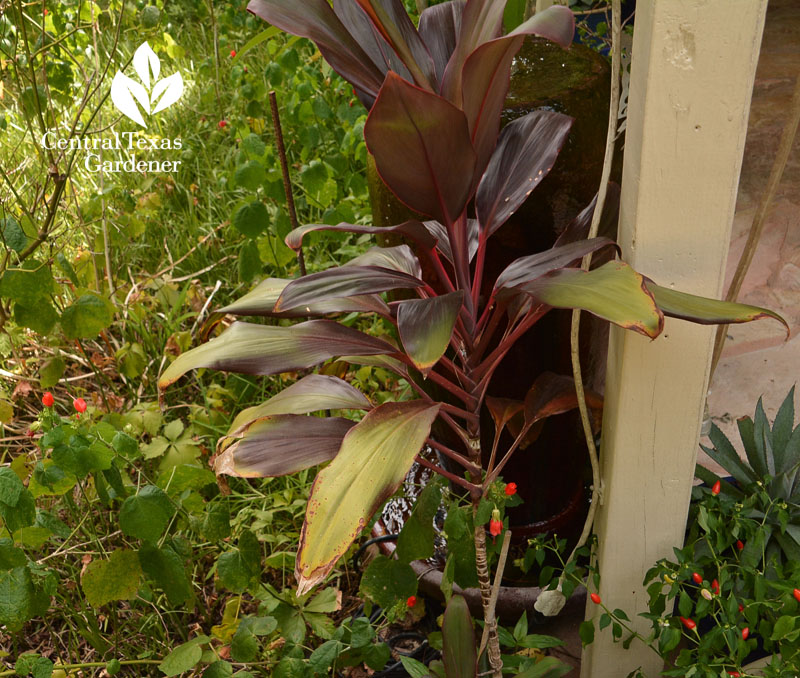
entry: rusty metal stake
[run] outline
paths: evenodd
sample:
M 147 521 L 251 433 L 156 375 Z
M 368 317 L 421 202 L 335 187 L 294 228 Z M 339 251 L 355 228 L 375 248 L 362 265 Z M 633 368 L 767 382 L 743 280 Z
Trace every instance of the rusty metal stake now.
M 269 97 L 275 138 L 275 142 L 280 161 L 290 221 L 293 229 L 299 228 L 299 224 L 297 218 L 286 154 L 275 91 L 269 91 Z M 306 269 L 302 246 L 297 250 L 297 259 L 301 276 L 306 276 Z

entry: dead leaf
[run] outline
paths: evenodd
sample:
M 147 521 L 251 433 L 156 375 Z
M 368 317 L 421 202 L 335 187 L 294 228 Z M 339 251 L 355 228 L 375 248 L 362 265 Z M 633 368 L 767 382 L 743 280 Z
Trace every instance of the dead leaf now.
M 25 398 L 33 391 L 33 387 L 28 381 L 22 380 L 17 383 L 12 393 L 12 399 L 19 397 Z

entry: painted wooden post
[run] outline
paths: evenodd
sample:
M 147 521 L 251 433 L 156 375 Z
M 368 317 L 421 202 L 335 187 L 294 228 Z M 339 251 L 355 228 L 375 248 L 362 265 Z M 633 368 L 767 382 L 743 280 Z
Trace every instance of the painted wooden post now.
M 625 260 L 660 284 L 693 293 L 718 296 L 721 291 L 743 152 L 750 101 L 767 0 L 660 0 L 638 4 L 633 50 L 619 236 Z M 664 334 L 654 341 L 612 328 L 609 350 L 602 451 L 603 500 L 595 527 L 599 538 L 600 595 L 610 608 L 623 608 L 641 631 L 649 632 L 650 624 L 635 615 L 646 610 L 647 598 L 642 583 L 646 571 L 659 558 L 672 556 L 672 546 L 682 545 L 708 377 L 714 330 L 667 318 Z M 658 675 L 662 663 L 652 650 L 635 641 L 628 651 L 612 641 L 609 627 L 584 651 L 581 678 L 621 678 L 640 666 L 648 677 Z M 597 607 L 588 602 L 587 616 L 598 616 Z

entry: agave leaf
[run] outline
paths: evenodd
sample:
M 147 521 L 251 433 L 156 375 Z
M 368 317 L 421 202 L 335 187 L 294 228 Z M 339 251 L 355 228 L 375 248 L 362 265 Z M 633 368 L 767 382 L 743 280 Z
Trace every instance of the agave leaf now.
M 386 227 L 373 227 L 341 223 L 335 226 L 320 224 L 312 224 L 299 227 L 288 234 L 285 240 L 287 246 L 295 250 L 301 249 L 303 239 L 307 233 L 323 230 L 339 231 L 366 234 L 384 235 L 396 233 L 408 238 L 422 248 L 428 250 L 432 249 L 436 244 L 436 240 L 431 234 L 428 229 L 423 226 L 421 222 L 412 220 L 398 225 Z
M 365 355 L 393 354 L 396 350 L 390 344 L 329 320 L 312 320 L 288 327 L 256 325 L 242 322 L 235 323 L 220 336 L 177 357 L 161 375 L 158 385 L 161 391 L 192 369 L 206 368 L 260 375 L 269 375 L 311 367 L 333 357 L 344 354 Z
M 578 400 L 573 378 L 544 371 L 535 381 L 533 385 L 526 395 L 524 407 L 525 417 L 525 423 L 529 426 L 545 418 L 565 413 L 578 408 Z M 594 426 L 598 429 L 603 405 L 603 400 L 600 395 L 586 388 L 585 395 L 587 404 L 594 415 Z
M 312 487 L 300 540 L 295 572 L 298 583 L 298 595 L 304 594 L 324 578 L 367 524 L 378 507 L 396 491 L 429 433 L 440 406 L 422 401 L 383 404 L 370 412 L 344 436 L 339 452 L 332 462 L 317 475 Z
M 423 299 L 403 301 L 398 306 L 397 315 L 398 329 L 406 354 L 425 377 L 444 354 L 451 340 L 454 327 L 463 303 L 464 295 L 463 290 L 447 294 Z
M 269 278 L 264 280 L 246 295 L 217 311 L 217 313 L 226 314 L 253 316 L 281 317 L 290 318 L 315 316 L 336 313 L 347 313 L 356 312 L 365 313 L 374 312 L 389 317 L 390 311 L 386 303 L 377 295 L 355 296 L 312 303 L 301 309 L 292 309 L 281 312 L 274 310 L 275 305 L 282 292 L 293 279 L 283 279 Z
M 787 447 L 792 435 L 794 423 L 794 404 L 795 386 L 793 386 L 782 403 L 775 418 L 772 429 L 772 439 L 776 473 L 782 473 L 787 471 L 798 462 L 787 454 Z
M 436 88 L 436 75 L 433 60 L 403 5 L 402 0 L 355 0 L 359 4 L 381 35 L 394 50 L 409 70 L 417 85 L 431 91 Z
M 753 435 L 754 447 L 745 450 L 752 467 L 761 477 L 775 476 L 774 461 L 772 457 L 771 428 L 763 407 L 763 397 L 760 397 L 757 403 L 753 424 Z
M 361 266 L 380 267 L 406 273 L 417 278 L 422 278 L 422 268 L 418 259 L 408 245 L 400 245 L 393 247 L 373 247 L 365 253 L 345 263 L 344 266 Z
M 336 456 L 345 434 L 356 424 L 348 419 L 334 417 L 326 418 L 287 414 L 260 417 L 249 422 L 239 429 L 233 438 L 224 438 L 220 442 L 226 441 L 220 449 L 225 449 L 216 459 L 214 467 L 215 473 L 243 477 L 273 477 L 287 475 L 329 461 Z
M 368 55 L 377 68 L 384 74 L 390 70 L 395 72 L 405 79 L 412 80 L 412 75 L 403 62 L 385 40 L 356 0 L 334 0 L 333 7 L 336 14 L 349 32 Z
M 347 30 L 326 0 L 250 0 L 246 10 L 289 33 L 310 39 L 316 44 L 323 56 L 336 72 L 356 87 L 374 98 L 378 93 L 385 75 L 373 62 Z
M 460 30 L 465 4 L 465 0 L 451 0 L 446 2 L 426 8 L 420 15 L 418 31 L 421 37 L 433 59 L 438 81 L 442 80 L 446 66 L 455 48 Z
M 721 491 L 734 497 L 739 498 L 744 498 L 744 493 L 739 490 L 732 484 L 728 482 L 721 482 L 722 479 L 715 473 L 696 463 L 695 476 L 711 487 L 719 480 L 721 484 Z
M 798 481 L 798 473 L 800 470 L 800 426 L 797 426 L 793 432 L 786 446 L 784 456 L 784 465 L 787 469 L 786 474 L 792 488 L 792 492 L 794 492 L 794 488 Z
M 787 525 L 785 536 L 777 532 L 773 535 L 790 561 L 796 561 L 800 560 L 800 533 L 797 525 Z
M 487 237 L 499 228 L 520 206 L 551 169 L 566 139 L 573 121 L 570 117 L 550 111 L 535 111 L 505 126 L 500 136 L 488 166 L 478 187 L 475 201 L 477 217 Z
M 445 675 L 449 677 L 468 678 L 475 678 L 477 674 L 477 650 L 472 619 L 466 600 L 460 595 L 453 595 L 448 603 L 444 614 L 442 628 L 442 642 L 443 646 L 442 657 L 445 669 Z
M 438 96 L 409 84 L 393 73 L 389 73 L 368 118 L 364 132 L 367 145 L 375 160 L 378 172 L 385 183 L 403 203 L 415 211 L 432 217 L 446 224 L 454 222 L 463 211 L 470 196 L 472 176 L 475 165 L 475 154 L 471 144 L 466 119 L 462 111 Z
M 311 304 L 343 297 L 378 293 L 395 289 L 407 289 L 425 286 L 425 282 L 404 272 L 373 266 L 343 266 L 330 269 L 294 280 L 287 285 L 275 305 L 275 310 L 281 311 L 303 307 L 307 307 Z
M 514 288 L 528 294 L 539 302 L 557 308 L 579 308 L 627 329 L 633 330 L 654 339 L 663 330 L 663 317 L 644 283 L 643 277 L 625 263 L 613 261 L 589 272 L 578 269 L 560 269 Z
M 371 409 L 372 405 L 360 391 L 341 379 L 331 375 L 310 374 L 280 392 L 260 405 L 247 408 L 239 413 L 230 425 L 227 437 L 220 440 L 221 450 L 231 443 L 230 438 L 244 426 L 262 417 L 287 414 L 300 415 L 322 410 L 356 409 L 361 410 Z
M 646 283 L 648 289 L 653 295 L 657 304 L 666 315 L 687 320 L 700 324 L 731 324 L 748 322 L 762 318 L 769 317 L 777 320 L 783 324 L 787 331 L 788 337 L 789 327 L 785 320 L 778 314 L 768 309 L 741 303 L 721 301 L 700 296 L 693 295 L 659 286 L 648 279 Z
M 448 234 L 444 225 L 437 221 L 427 221 L 423 223 L 428 230 L 437 240 L 437 249 L 452 265 L 453 261 L 452 250 Z M 479 247 L 479 225 L 477 219 L 467 219 L 467 229 L 468 251 L 469 260 L 472 261 Z
M 713 445 L 713 448 L 707 448 L 703 446 L 704 451 L 715 461 L 721 466 L 736 480 L 744 487 L 757 480 L 757 477 L 750 467 L 743 463 L 734 447 L 725 435 L 713 422 L 709 433 L 709 437 Z
M 515 287 L 534 280 L 545 274 L 560 268 L 567 267 L 581 259 L 585 255 L 608 246 L 617 247 L 613 240 L 605 238 L 596 238 L 554 247 L 543 252 L 519 258 L 513 262 L 498 276 L 495 286 L 496 290 Z

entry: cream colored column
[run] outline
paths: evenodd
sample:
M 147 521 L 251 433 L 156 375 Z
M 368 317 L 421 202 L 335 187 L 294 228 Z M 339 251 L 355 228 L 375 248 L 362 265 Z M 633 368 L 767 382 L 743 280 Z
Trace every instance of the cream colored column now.
M 622 191 L 619 241 L 626 261 L 660 284 L 693 293 L 720 297 L 729 242 L 750 102 L 767 0 L 650 0 L 637 5 Z M 682 546 L 712 349 L 713 330 L 667 317 L 664 334 L 654 341 L 611 327 L 602 446 L 603 500 L 595 526 L 599 539 L 600 594 L 610 609 L 623 608 L 646 635 L 651 625 L 636 615 L 646 609 L 647 597 L 641 582 L 648 568 L 659 558 L 672 556 L 672 546 Z M 584 651 L 581 678 L 622 678 L 640 665 L 648 678 L 657 677 L 662 663 L 652 650 L 635 641 L 628 651 L 612 641 L 609 627 Z M 588 602 L 587 616 L 597 616 L 597 607 Z

